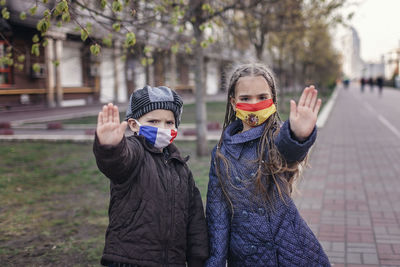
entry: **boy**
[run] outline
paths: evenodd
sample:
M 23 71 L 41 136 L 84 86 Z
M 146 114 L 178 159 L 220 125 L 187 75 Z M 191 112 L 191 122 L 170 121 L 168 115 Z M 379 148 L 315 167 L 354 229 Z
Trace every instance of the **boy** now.
M 181 157 L 177 148 L 172 142 L 176 135 L 182 111 L 182 100 L 177 93 L 165 86 L 155 87 L 146 86 L 132 93 L 125 121 L 120 123 L 118 108 L 112 104 L 105 105 L 99 114 L 95 140 L 93 149 L 98 167 L 110 180 L 109 224 L 101 264 L 108 266 L 187 266 L 202 266 L 208 255 L 208 243 L 207 228 L 200 193 L 186 164 L 187 159 Z M 127 124 L 134 134 L 128 137 L 124 136 Z

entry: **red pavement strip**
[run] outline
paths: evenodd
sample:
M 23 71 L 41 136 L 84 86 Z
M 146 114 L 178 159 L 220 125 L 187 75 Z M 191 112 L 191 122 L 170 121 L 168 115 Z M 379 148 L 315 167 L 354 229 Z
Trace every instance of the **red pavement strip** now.
M 296 203 L 301 213 L 321 242 L 330 259 L 332 266 L 400 266 L 400 196 L 400 138 L 398 134 L 400 127 L 399 115 L 400 91 L 390 90 L 385 90 L 380 98 L 377 92 L 368 90 L 361 94 L 358 87 L 347 90 L 339 90 L 337 99 L 330 115 L 323 128 L 319 130 L 316 143 L 312 150 L 309 163 L 311 167 L 305 170 L 303 179 L 298 186 L 302 194 L 295 198 Z

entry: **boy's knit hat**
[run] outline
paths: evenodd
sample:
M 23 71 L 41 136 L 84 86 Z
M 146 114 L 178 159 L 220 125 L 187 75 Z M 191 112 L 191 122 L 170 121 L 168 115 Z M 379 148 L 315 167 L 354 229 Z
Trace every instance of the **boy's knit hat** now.
M 183 103 L 181 97 L 173 90 L 165 86 L 153 87 L 146 85 L 144 88 L 135 90 L 130 97 L 129 104 L 128 108 L 126 112 L 126 121 L 130 118 L 137 119 L 147 113 L 157 109 L 163 109 L 172 111 L 174 115 L 176 127 L 178 128 L 181 118 L 182 111 L 182 107 Z

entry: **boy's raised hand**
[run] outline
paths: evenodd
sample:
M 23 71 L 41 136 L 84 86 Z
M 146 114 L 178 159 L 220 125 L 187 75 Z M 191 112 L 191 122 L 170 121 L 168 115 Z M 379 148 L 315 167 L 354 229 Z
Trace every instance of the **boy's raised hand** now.
M 311 134 L 315 126 L 317 120 L 317 116 L 321 105 L 321 99 L 317 99 L 318 92 L 313 85 L 305 88 L 299 100 L 298 105 L 295 104 L 297 103 L 293 100 L 290 101 L 290 115 L 289 117 L 291 130 L 295 135 L 298 140 L 303 141 Z
M 117 145 L 122 139 L 124 135 L 127 125 L 127 121 L 120 122 L 118 107 L 113 105 L 112 103 L 107 104 L 109 105 L 104 105 L 102 111 L 99 112 L 98 117 L 98 121 L 96 130 L 97 134 L 100 144 L 105 145 Z

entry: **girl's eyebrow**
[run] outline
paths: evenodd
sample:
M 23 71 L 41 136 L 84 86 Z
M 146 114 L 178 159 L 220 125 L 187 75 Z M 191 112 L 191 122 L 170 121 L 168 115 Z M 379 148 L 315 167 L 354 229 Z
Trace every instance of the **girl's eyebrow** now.
M 270 94 L 268 93 L 263 93 L 261 94 L 255 95 L 259 97 L 260 96 L 270 96 Z M 244 95 L 240 95 L 237 97 L 250 97 L 253 95 L 248 95 L 242 94 Z

